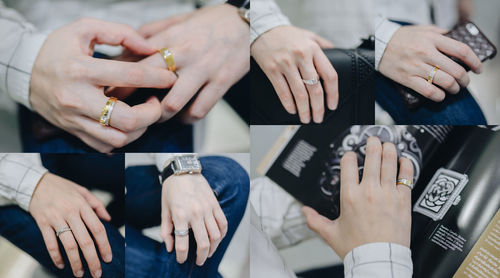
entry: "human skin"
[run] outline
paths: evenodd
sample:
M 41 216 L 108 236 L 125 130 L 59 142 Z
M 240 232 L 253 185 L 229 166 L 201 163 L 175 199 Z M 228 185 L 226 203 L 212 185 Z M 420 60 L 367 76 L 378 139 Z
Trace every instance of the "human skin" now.
M 238 81 L 248 72 L 250 67 L 249 56 L 249 25 L 241 19 L 236 8 L 228 4 L 203 8 L 191 13 L 173 17 L 147 24 L 141 27 L 139 31 L 148 41 L 158 49 L 166 47 L 173 53 L 176 66 L 177 80 L 161 103 L 162 111 L 160 122 L 168 120 L 184 109 L 182 119 L 187 123 L 192 123 L 203 118 L 234 84 Z M 166 68 L 165 60 L 157 53 L 139 61 L 139 63 L 158 67 Z M 111 93 L 120 97 L 126 97 L 134 92 L 135 88 L 118 88 Z M 131 60 L 137 60 L 137 57 L 130 57 L 127 52 L 122 59 Z M 188 102 L 194 98 L 189 107 L 185 107 Z
M 69 227 L 71 231 L 61 233 L 59 237 L 68 258 L 72 270 L 75 277 L 81 277 L 85 274 L 79 252 L 81 250 L 93 277 L 101 277 L 102 271 L 97 252 L 99 252 L 104 262 L 112 262 L 112 252 L 105 229 L 100 219 L 107 221 L 111 220 L 111 217 L 105 208 L 104 204 L 85 188 L 59 176 L 48 173 L 42 177 L 33 194 L 28 210 L 35 220 L 41 232 L 49 254 L 54 264 L 61 270 L 65 267 L 58 244 L 56 232 L 65 227 Z
M 303 212 L 306 217 L 308 226 L 322 237 L 342 259 L 353 249 L 362 245 L 375 242 L 388 242 L 410 247 L 411 220 L 411 189 L 404 185 L 396 185 L 396 177 L 412 180 L 413 176 L 413 166 L 410 160 L 403 158 L 399 158 L 399 174 L 398 170 L 398 161 L 396 149 L 392 143 L 386 143 L 382 145 L 377 137 L 369 137 L 367 144 L 363 175 L 361 182 L 359 180 L 357 157 L 354 152 L 346 152 L 341 161 L 341 212 L 339 217 L 333 221 L 319 214 L 313 209 L 309 207 L 304 207 Z
M 121 45 L 133 52 L 142 55 L 151 55 L 157 50 L 134 30 L 127 25 L 106 22 L 95 19 L 85 18 L 64 26 L 50 34 L 43 45 L 35 61 L 30 82 L 30 102 L 34 110 L 53 124 L 76 136 L 91 147 L 101 152 L 109 152 L 114 148 L 120 148 L 135 140 L 143 134 L 148 126 L 158 121 L 161 115 L 161 106 L 158 99 L 151 97 L 144 103 L 131 107 L 121 101 L 117 102 L 112 113 L 109 127 L 100 125 L 98 121 L 108 98 L 104 93 L 104 89 L 111 86 L 169 88 L 175 81 L 177 76 L 165 69 L 141 64 L 93 58 L 93 49 L 95 44 Z
M 465 44 L 442 35 L 447 31 L 431 25 L 428 26 L 404 26 L 398 29 L 390 40 L 380 61 L 379 70 L 382 74 L 397 82 L 406 86 L 414 90 L 423 96 L 437 102 L 442 101 L 445 97 L 445 92 L 455 94 L 459 92 L 461 87 L 465 87 L 469 84 L 470 79 L 465 69 L 445 55 L 455 57 L 464 62 L 474 73 L 481 73 L 482 69 L 482 64 L 480 60 L 470 47 Z M 427 78 L 435 66 L 439 67 L 434 79 L 433 84 L 427 83 Z
M 335 70 L 321 48 L 333 48 L 333 44 L 327 40 L 309 31 L 292 26 L 279 26 L 268 31 L 255 40 L 251 47 L 251 54 L 264 72 L 271 82 L 285 110 L 291 114 L 299 114 L 300 121 L 305 124 L 311 122 L 311 115 L 314 122 L 319 124 L 323 121 L 325 110 L 325 101 L 329 110 L 335 110 L 338 104 L 338 78 Z M 301 79 L 309 80 L 320 77 L 324 82 L 313 85 L 305 85 Z
M 207 259 L 211 257 L 226 234 L 228 229 L 227 220 L 210 186 L 205 178 L 200 174 L 188 174 L 186 175 L 173 175 L 169 177 L 163 182 L 162 193 L 161 236 L 165 242 L 167 251 L 172 252 L 175 244 L 176 255 L 178 263 L 184 263 L 187 259 L 189 247 L 189 236 L 173 236 L 174 230 L 185 230 L 192 229 L 197 245 L 197 253 L 196 264 L 201 267 Z

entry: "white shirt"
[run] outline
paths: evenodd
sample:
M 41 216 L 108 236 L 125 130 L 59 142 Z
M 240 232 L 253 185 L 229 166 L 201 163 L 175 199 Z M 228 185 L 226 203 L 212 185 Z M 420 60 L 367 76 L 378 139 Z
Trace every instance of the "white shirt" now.
M 16 204 L 28 212 L 30 202 L 34 191 L 38 183 L 45 173 L 47 173 L 47 169 L 42 166 L 41 160 L 39 154 L 15 153 L 0 153 L 0 205 L 11 204 Z

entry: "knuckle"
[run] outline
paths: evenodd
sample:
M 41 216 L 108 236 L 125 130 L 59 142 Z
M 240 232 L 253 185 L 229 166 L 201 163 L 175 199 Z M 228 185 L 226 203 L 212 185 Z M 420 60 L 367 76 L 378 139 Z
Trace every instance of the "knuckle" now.
M 209 249 L 210 247 L 210 245 L 208 241 L 207 240 L 203 240 L 199 242 L 198 243 L 198 247 L 201 251 L 205 251 Z
M 175 100 L 171 100 L 165 103 L 165 108 L 168 112 L 177 113 L 182 107 L 181 103 L 179 101 Z
M 138 119 L 134 113 L 128 113 L 126 117 L 122 119 L 123 121 L 123 128 L 125 132 L 132 132 L 138 129 L 139 124 Z
M 88 69 L 84 64 L 74 58 L 66 63 L 61 66 L 63 75 L 67 76 L 72 79 L 82 79 L 88 76 Z
M 283 67 L 287 68 L 291 66 L 292 64 L 292 60 L 289 56 L 285 55 L 283 55 L 277 58 L 277 63 Z
M 66 246 L 66 250 L 70 253 L 77 251 L 78 251 L 78 247 L 76 243 L 74 242 L 70 242 L 72 243 L 68 243 Z
M 99 223 L 95 225 L 94 224 L 93 231 L 94 229 L 94 233 L 99 234 L 103 234 L 105 232 L 105 228 L 103 224 Z
M 221 234 L 219 233 L 215 233 L 217 234 L 212 235 L 210 239 L 212 241 L 210 242 L 215 242 L 221 239 Z
M 124 147 L 127 143 L 127 136 L 123 134 L 121 134 L 116 136 L 115 136 L 111 138 L 109 143 L 114 147 L 112 148 L 120 148 Z
M 301 93 L 296 93 L 295 97 L 298 103 L 299 102 L 307 102 L 309 97 L 306 93 L 300 92 Z
M 176 245 L 176 251 L 179 252 L 183 253 L 188 251 L 188 247 L 184 245 Z
M 75 94 L 68 93 L 67 91 L 63 90 L 59 90 L 54 92 L 55 99 L 58 104 L 61 108 L 79 110 L 81 107 L 80 102 Z
M 452 89 L 454 87 L 455 81 L 454 79 L 450 78 L 445 78 L 447 79 L 443 80 L 443 87 L 448 90 Z
M 305 59 L 307 56 L 307 50 L 302 47 L 296 47 L 292 50 L 292 54 L 296 57 L 300 59 Z
M 93 247 L 94 243 L 93 242 L 90 238 L 85 238 L 80 241 L 80 247 L 81 245 L 82 249 L 84 249 L 88 248 Z
M 454 72 L 454 76 L 458 79 L 464 79 L 466 77 L 467 73 L 464 68 L 460 66 L 460 67 L 457 68 Z
M 434 89 L 431 87 L 426 87 L 422 89 L 421 94 L 426 97 L 428 98 L 432 97 L 434 93 Z
M 336 71 L 335 70 L 331 70 L 326 73 L 324 78 L 328 81 L 333 82 L 338 80 L 338 75 Z
M 189 114 L 193 119 L 197 121 L 202 119 L 207 115 L 208 111 L 204 108 L 197 108 L 192 110 L 191 110 Z
M 271 62 L 273 63 L 268 63 L 270 64 L 266 66 L 267 71 L 272 72 L 270 73 L 275 73 L 279 72 L 279 67 L 277 63 Z
M 460 58 L 462 60 L 466 59 L 467 57 L 471 55 L 471 51 L 470 47 L 463 43 L 460 43 L 460 44 L 457 49 L 457 53 L 458 57 L 456 58 Z
M 47 245 L 47 249 L 50 254 L 53 254 L 54 257 L 59 250 L 57 245 L 51 244 L 52 245 Z

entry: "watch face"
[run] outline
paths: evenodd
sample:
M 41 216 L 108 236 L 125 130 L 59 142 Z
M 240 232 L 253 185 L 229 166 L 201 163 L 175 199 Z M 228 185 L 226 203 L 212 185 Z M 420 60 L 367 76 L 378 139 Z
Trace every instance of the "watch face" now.
M 187 155 L 183 156 L 180 156 L 175 159 L 175 165 L 174 170 L 176 174 L 187 173 L 197 173 L 201 172 L 201 166 L 198 159 L 196 155 Z

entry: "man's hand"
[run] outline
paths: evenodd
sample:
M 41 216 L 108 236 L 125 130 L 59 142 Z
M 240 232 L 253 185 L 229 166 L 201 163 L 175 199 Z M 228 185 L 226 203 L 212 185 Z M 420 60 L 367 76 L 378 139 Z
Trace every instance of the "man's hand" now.
M 336 109 L 338 102 L 338 86 L 337 73 L 324 53 L 320 48 L 332 48 L 333 44 L 321 37 L 309 31 L 291 26 L 281 26 L 273 29 L 261 35 L 251 46 L 251 54 L 262 69 L 271 82 L 286 111 L 291 114 L 296 114 L 298 109 L 299 116 L 302 123 L 306 124 L 310 122 L 312 109 L 312 118 L 315 123 L 322 123 L 324 115 L 324 98 L 330 111 Z M 310 80 L 318 77 L 322 78 L 324 89 L 320 83 L 313 85 L 307 85 L 303 83 L 303 79 Z
M 447 31 L 434 26 L 403 26 L 392 37 L 386 48 L 379 65 L 379 70 L 382 74 L 399 83 L 414 90 L 425 97 L 437 102 L 442 101 L 445 97 L 445 93 L 442 89 L 450 93 L 455 94 L 459 92 L 461 87 L 466 87 L 470 81 L 469 77 L 465 69 L 449 58 L 445 54 L 457 58 L 465 63 L 474 72 L 479 74 L 482 70 L 482 64 L 480 60 L 470 47 L 465 44 L 442 35 Z M 427 78 L 435 66 L 439 67 L 434 78 L 433 84 L 427 83 Z M 441 89 L 434 85 L 438 85 Z
M 382 146 L 379 139 L 371 136 L 367 141 L 365 162 L 362 179 L 359 183 L 357 156 L 351 152 L 346 153 L 341 160 L 341 212 L 339 218 L 333 221 L 319 214 L 311 208 L 307 207 L 303 208 L 309 227 L 318 233 L 334 250 L 342 259 L 353 249 L 364 244 L 376 242 L 385 242 L 396 243 L 408 247 L 410 246 L 411 219 L 411 189 L 404 185 L 396 185 L 396 177 L 398 173 L 398 161 L 396 149 L 392 143 L 386 143 Z M 409 159 L 401 158 L 399 162 L 399 178 L 413 180 L 413 166 Z
M 60 269 L 64 269 L 64 263 L 59 250 L 56 232 L 63 228 L 68 227 L 72 230 L 61 233 L 59 237 L 72 268 L 73 274 L 77 277 L 83 277 L 84 273 L 82 262 L 79 255 L 79 248 L 82 252 L 93 277 L 101 277 L 102 271 L 99 259 L 96 250 L 96 244 L 103 261 L 110 263 L 112 259 L 112 253 L 105 229 L 99 218 L 108 221 L 112 219 L 101 202 L 85 188 L 58 176 L 47 173 L 40 181 L 34 192 L 29 207 L 29 211 L 35 220 L 42 234 L 46 246 L 53 263 Z
M 102 152 L 108 152 L 115 148 L 122 147 L 140 137 L 150 125 L 158 120 L 161 114 L 161 107 L 158 99 L 152 97 L 144 103 L 131 107 L 122 102 L 117 102 L 111 116 L 110 127 L 100 125 L 98 121 L 107 99 L 103 89 L 110 86 L 168 88 L 175 82 L 176 78 L 174 74 L 164 69 L 141 64 L 92 58 L 94 45 L 98 44 L 121 45 L 140 55 L 151 55 L 157 50 L 130 27 L 125 25 L 105 22 L 94 19 L 82 19 L 56 30 L 50 34 L 39 53 L 33 68 L 30 84 L 30 101 L 33 109 L 53 124 L 78 137 L 88 145 Z
M 200 174 L 190 174 L 178 176 L 174 175 L 166 179 L 163 184 L 162 195 L 162 208 L 161 235 L 165 242 L 168 253 L 173 251 L 175 241 L 175 246 L 178 263 L 184 263 L 187 259 L 189 247 L 189 236 L 173 236 L 174 230 L 185 230 L 192 229 L 197 245 L 197 255 L 196 264 L 199 266 L 203 265 L 207 258 L 210 258 L 216 250 L 219 244 L 227 232 L 227 220 L 211 188 L 205 178 Z
M 160 121 L 168 120 L 176 114 L 200 91 L 183 116 L 184 120 L 189 123 L 203 118 L 226 92 L 249 71 L 249 26 L 239 16 L 236 7 L 226 4 L 204 8 L 189 14 L 174 17 L 158 22 L 154 22 L 141 27 L 140 31 L 145 37 L 149 37 L 148 41 L 159 49 L 166 47 L 172 52 L 177 68 L 178 79 L 162 102 L 163 113 Z M 140 64 L 149 65 L 166 68 L 163 58 L 158 53 L 142 60 Z M 128 96 L 135 90 L 131 89 L 118 89 L 113 92 L 121 96 Z

